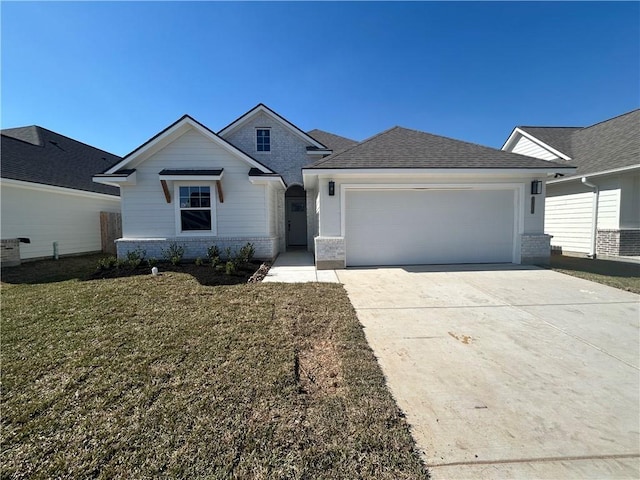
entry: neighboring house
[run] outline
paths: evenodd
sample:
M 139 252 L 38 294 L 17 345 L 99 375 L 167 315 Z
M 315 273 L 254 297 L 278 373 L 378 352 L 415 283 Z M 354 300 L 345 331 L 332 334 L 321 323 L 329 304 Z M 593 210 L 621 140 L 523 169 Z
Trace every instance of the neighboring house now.
M 101 251 L 100 212 L 120 212 L 119 189 L 92 182 L 92 176 L 119 161 L 119 157 L 38 126 L 2 129 L 0 150 L 1 166 L 0 190 L 1 194 L 1 239 L 28 238 L 30 242 L 20 244 L 20 255 L 22 259 L 30 259 L 50 257 L 54 254 L 54 241 L 59 255 L 75 254 Z
M 435 263 L 546 263 L 549 258 L 549 237 L 543 234 L 544 196 L 541 186 L 549 173 L 573 174 L 573 167 L 406 129 L 396 127 L 360 143 L 317 130 L 306 133 L 261 103 L 217 133 L 186 115 L 142 145 L 103 174 L 94 176 L 94 181 L 121 187 L 124 237 L 116 242 L 119 256 L 137 247 L 158 258 L 171 242 L 186 246 L 186 257 L 204 256 L 209 245 L 236 248 L 247 242 L 254 243 L 257 258 L 270 258 L 287 249 L 304 248 L 315 252 L 317 268 L 341 268 L 346 266 Z
M 547 182 L 545 232 L 553 236 L 551 243 L 555 250 L 592 256 L 640 256 L 640 109 L 587 127 L 516 127 L 501 149 L 560 163 L 564 162 L 577 166 L 577 171 L 573 174 L 555 177 Z

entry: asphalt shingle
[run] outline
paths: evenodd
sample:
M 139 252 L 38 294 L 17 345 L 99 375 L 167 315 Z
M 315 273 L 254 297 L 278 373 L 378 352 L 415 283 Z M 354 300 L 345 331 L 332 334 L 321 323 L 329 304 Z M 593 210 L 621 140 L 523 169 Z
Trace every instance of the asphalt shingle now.
M 605 171 L 636 165 L 640 165 L 640 109 L 638 109 L 588 127 L 570 127 L 566 128 L 558 127 L 518 127 L 572 158 L 568 162 L 577 167 L 576 176 Z
M 547 168 L 551 165 L 556 165 L 561 168 L 567 168 L 567 164 L 561 164 L 512 153 L 458 140 L 400 127 L 394 127 L 364 141 L 316 162 L 308 168 L 317 169 L 369 169 L 392 168 L 466 169 L 523 168 Z
M 1 169 L 1 177 L 9 179 L 119 196 L 119 188 L 93 183 L 92 176 L 103 171 L 120 161 L 120 157 L 38 126 L 29 126 L 2 130 L 0 147 Z
M 331 133 L 317 129 L 306 132 L 307 134 L 336 153 L 352 146 L 358 143 L 357 141 Z

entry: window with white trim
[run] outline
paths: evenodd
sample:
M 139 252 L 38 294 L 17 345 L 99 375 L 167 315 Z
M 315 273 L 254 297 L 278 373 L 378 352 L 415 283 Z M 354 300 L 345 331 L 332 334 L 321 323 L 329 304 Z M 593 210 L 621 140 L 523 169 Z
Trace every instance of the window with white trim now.
M 256 148 L 257 152 L 270 152 L 270 129 L 262 128 L 258 128 L 256 131 Z
M 179 186 L 179 193 L 180 231 L 185 232 L 212 231 L 211 186 Z

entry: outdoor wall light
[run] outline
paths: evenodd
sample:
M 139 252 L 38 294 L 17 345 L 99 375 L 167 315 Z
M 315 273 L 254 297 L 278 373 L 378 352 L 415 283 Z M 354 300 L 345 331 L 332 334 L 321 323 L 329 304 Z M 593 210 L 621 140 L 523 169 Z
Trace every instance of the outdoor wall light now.
M 542 192 L 542 181 L 538 180 L 535 180 L 531 182 L 531 194 L 534 195 L 541 194 Z
M 333 181 L 329 181 L 328 184 L 328 192 L 329 196 L 334 196 L 335 194 L 335 182 Z

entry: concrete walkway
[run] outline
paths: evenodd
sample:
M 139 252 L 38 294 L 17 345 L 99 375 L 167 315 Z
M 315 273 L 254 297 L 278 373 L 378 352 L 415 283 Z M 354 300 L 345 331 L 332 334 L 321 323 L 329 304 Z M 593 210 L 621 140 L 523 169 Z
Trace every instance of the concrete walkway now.
M 334 270 L 325 270 L 317 271 L 315 267 L 313 256 L 310 252 L 304 251 L 292 251 L 279 254 L 263 282 L 301 283 L 312 282 L 339 283 L 338 279 Z
M 345 287 L 399 406 L 405 413 L 434 480 L 451 479 L 640 479 L 640 344 L 639 340 L 640 296 L 549 270 L 512 265 L 444 266 L 338 270 L 337 275 Z

